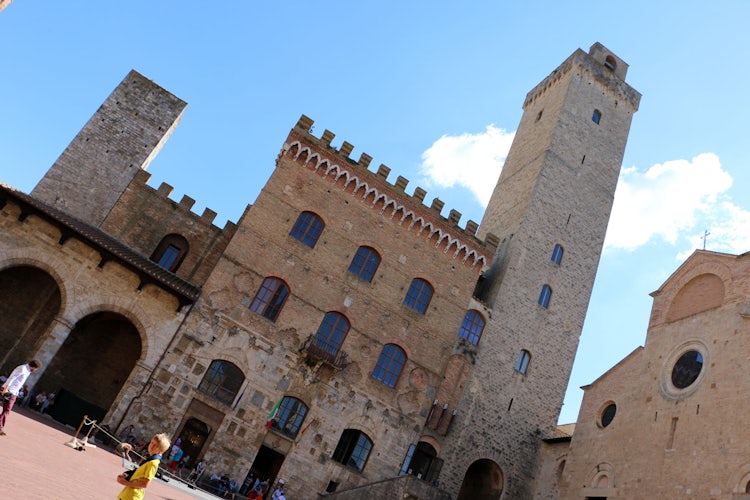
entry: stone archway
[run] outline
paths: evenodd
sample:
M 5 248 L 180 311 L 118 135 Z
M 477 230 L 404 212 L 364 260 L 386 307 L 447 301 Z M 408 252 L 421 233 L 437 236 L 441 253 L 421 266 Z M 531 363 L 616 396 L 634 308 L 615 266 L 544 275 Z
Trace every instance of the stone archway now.
M 54 418 L 64 423 L 77 426 L 85 414 L 100 421 L 106 415 L 128 378 L 141 354 L 142 349 L 140 336 L 134 325 L 126 318 L 118 313 L 103 311 L 88 315 L 77 323 L 35 386 L 36 391 L 56 392 L 57 396 L 54 405 L 49 412 Z
M 48 331 L 53 320 L 59 313 L 61 306 L 61 293 L 56 281 L 47 272 L 31 266 L 17 266 L 0 271 L 0 344 L 0 374 L 9 374 L 15 366 L 26 362 L 36 354 L 41 344 L 44 334 Z
M 496 500 L 500 498 L 504 487 L 504 479 L 502 471 L 498 465 L 493 461 L 488 459 L 480 459 L 471 464 L 467 470 L 465 475 L 458 495 L 456 500 Z

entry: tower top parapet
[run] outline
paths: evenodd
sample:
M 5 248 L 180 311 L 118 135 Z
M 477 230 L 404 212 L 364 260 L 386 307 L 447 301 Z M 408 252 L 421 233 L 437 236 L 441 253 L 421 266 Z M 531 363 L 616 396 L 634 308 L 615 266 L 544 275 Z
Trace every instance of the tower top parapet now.
M 367 201 L 371 201 L 372 207 L 391 218 L 397 218 L 400 224 L 408 223 L 410 228 L 419 227 L 418 233 L 427 235 L 428 239 L 435 242 L 435 246 L 448 252 L 453 249 L 456 255 L 463 255 L 465 260 L 470 260 L 472 265 L 480 263 L 479 268 L 489 265 L 499 242 L 495 235 L 489 234 L 481 241 L 477 236 L 478 224 L 470 219 L 464 228 L 458 227 L 462 215 L 458 210 L 451 209 L 447 218 L 441 214 L 445 203 L 436 196 L 428 206 L 424 202 L 427 192 L 420 187 L 416 187 L 412 195 L 405 193 L 409 180 L 399 175 L 394 183 L 387 182 L 391 169 L 382 163 L 374 172 L 368 169 L 373 157 L 362 152 L 358 161 L 349 156 L 355 147 L 345 140 L 337 151 L 330 143 L 336 135 L 326 129 L 320 138 L 313 136 L 311 132 L 314 121 L 303 114 L 296 124 L 282 150 L 281 155 L 291 155 L 294 160 L 316 171 L 325 177 L 331 177 L 337 184 L 342 180 L 341 184 L 346 191 Z
M 575 67 L 580 67 L 590 72 L 592 76 L 620 95 L 620 98 L 630 102 L 634 112 L 638 110 L 641 94 L 624 81 L 629 65 L 600 43 L 596 42 L 590 47 L 588 54 L 579 48 L 527 94 L 523 107 L 525 108 L 541 95 L 556 82 Z

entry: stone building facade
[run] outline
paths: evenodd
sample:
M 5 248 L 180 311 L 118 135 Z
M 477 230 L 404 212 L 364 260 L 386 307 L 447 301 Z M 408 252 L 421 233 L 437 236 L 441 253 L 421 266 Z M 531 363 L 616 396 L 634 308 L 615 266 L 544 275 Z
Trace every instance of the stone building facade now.
M 553 498 L 557 487 L 540 458 L 552 440 L 594 279 L 632 114 L 637 110 L 640 95 L 624 82 L 627 65 L 597 42 L 588 53 L 578 50 L 528 94 L 515 141 L 481 225 L 469 220 L 460 228 L 461 213 L 451 209 L 445 217 L 439 198 L 427 205 L 421 187 L 407 195 L 408 179 L 388 180 L 390 169 L 383 164 L 371 171 L 369 154 L 351 159 L 352 144 L 332 148 L 333 132 L 312 136 L 312 120 L 303 115 L 283 143 L 272 176 L 238 222 L 216 228 L 212 209 L 195 215 L 191 197 L 170 200 L 171 186 L 149 187 L 146 167 L 179 122 L 186 103 L 132 71 L 92 117 L 29 196 L 5 185 L 0 188 L 0 309 L 9 320 L 0 326 L 1 371 L 33 355 L 46 363 L 32 381 L 37 389 L 59 392 L 52 416 L 75 426 L 86 413 L 118 431 L 133 423 L 143 435 L 165 430 L 180 440 L 192 461 L 203 457 L 211 470 L 242 480 L 247 474 L 286 479 L 290 496 L 307 499 L 322 494 L 377 499 L 387 492 L 419 498 Z
M 750 254 L 731 255 L 699 250 L 686 260 L 653 295 L 653 304 L 645 345 L 638 348 L 586 388 L 578 419 L 561 474 L 561 498 L 684 498 L 707 499 L 750 498 L 750 449 L 742 436 L 750 423 L 746 408 L 750 386 L 745 375 L 750 344 L 748 340 L 750 311 Z

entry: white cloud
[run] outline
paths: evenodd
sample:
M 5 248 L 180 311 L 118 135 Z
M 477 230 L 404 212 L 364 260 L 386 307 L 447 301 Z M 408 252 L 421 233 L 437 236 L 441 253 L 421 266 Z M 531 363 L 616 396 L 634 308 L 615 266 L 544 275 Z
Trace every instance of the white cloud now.
M 459 136 L 443 136 L 422 154 L 421 173 L 431 181 L 442 187 L 451 187 L 458 185 L 469 189 L 483 206 L 487 205 L 512 142 L 515 132 L 507 132 L 490 124 L 482 134 L 463 134 Z
M 682 260 L 703 245 L 702 238 L 705 230 L 709 231 L 706 248 L 710 250 L 731 253 L 742 253 L 750 250 L 750 211 L 732 203 L 727 193 L 733 182 L 732 177 L 722 167 L 718 156 L 712 153 L 703 153 L 689 160 L 673 160 L 654 165 L 643 172 L 634 167 L 623 168 L 619 179 L 604 248 L 634 250 L 659 239 L 679 248 L 678 259 Z M 508 153 L 515 133 L 489 125 L 483 133 L 454 136 L 444 135 L 422 154 L 421 172 L 429 182 L 448 188 L 458 185 L 469 190 L 481 205 L 486 207 Z
M 719 157 L 712 153 L 703 153 L 689 160 L 674 160 L 652 166 L 644 173 L 633 167 L 622 169 L 616 192 L 613 210 L 604 247 L 633 250 L 657 238 L 677 246 L 690 247 L 682 253 L 689 255 L 693 249 L 702 247 L 703 230 L 711 231 L 706 249 L 736 253 L 746 251 L 749 238 L 743 235 L 748 231 L 737 231 L 738 226 L 746 228 L 750 217 L 749 212 L 733 204 L 725 193 L 733 183 L 732 177 L 721 167 Z

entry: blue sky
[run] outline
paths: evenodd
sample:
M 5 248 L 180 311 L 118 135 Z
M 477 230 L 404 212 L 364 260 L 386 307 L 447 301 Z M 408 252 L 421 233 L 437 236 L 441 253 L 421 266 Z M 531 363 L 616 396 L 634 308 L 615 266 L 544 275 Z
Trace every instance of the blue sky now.
M 173 186 L 175 201 L 187 194 L 196 200 L 194 210 L 200 214 L 206 206 L 218 212 L 216 222 L 237 221 L 247 204 L 252 204 L 271 172 L 284 139 L 302 113 L 315 120 L 315 136 L 328 129 L 335 133 L 334 146 L 345 140 L 354 145 L 353 159 L 365 152 L 373 157 L 372 170 L 382 163 L 391 168 L 390 182 L 400 175 L 409 179 L 408 193 L 418 186 L 445 202 L 444 215 L 454 208 L 463 214 L 462 227 L 470 219 L 478 223 L 520 118 L 525 95 L 577 48 L 587 49 L 598 40 L 631 65 L 626 80 L 644 96 L 634 118 L 604 251 L 560 423 L 576 421 L 582 390 L 644 341 L 651 304 L 650 296 L 692 251 L 703 246 L 702 234 L 709 230 L 706 249 L 737 254 L 750 250 L 750 177 L 747 133 L 750 38 L 746 33 L 750 4 L 742 1 L 706 2 L 504 2 L 496 1 L 330 2 L 292 1 L 287 2 L 135 0 L 127 2 L 15 0 L 0 16 L 0 180 L 28 192 L 130 69 L 135 69 L 189 103 L 181 124 L 149 168 L 154 188 L 164 181 Z

